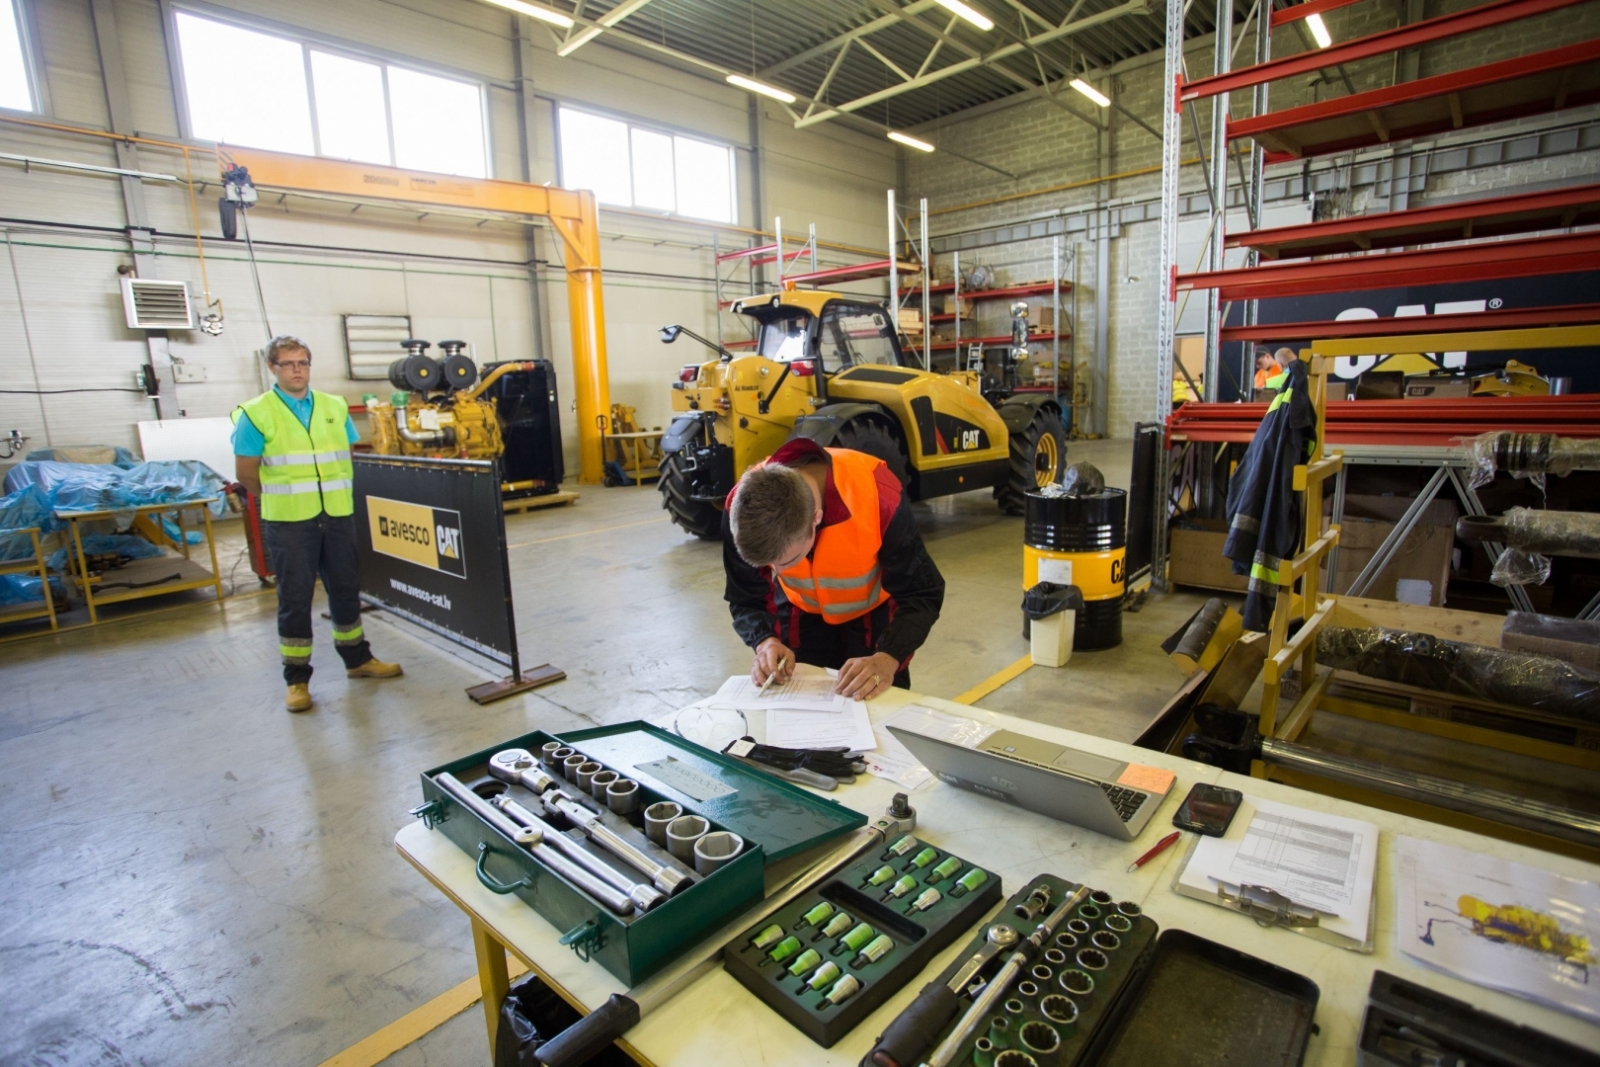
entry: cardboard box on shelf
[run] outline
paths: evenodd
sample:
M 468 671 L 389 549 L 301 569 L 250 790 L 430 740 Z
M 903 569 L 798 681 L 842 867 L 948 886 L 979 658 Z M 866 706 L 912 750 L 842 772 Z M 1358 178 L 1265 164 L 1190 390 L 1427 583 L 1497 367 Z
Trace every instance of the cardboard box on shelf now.
M 1413 375 L 1406 378 L 1404 395 L 1407 399 L 1426 398 L 1462 398 L 1471 396 L 1471 382 L 1468 378 L 1440 375 Z
M 897 321 L 900 331 L 922 330 L 922 320 L 920 308 L 900 308 L 897 314 Z
M 1330 381 L 1327 385 L 1327 400 L 1331 402 L 1349 400 L 1351 395 L 1351 385 L 1347 382 L 1334 382 Z
M 1221 555 L 1227 534 L 1227 523 L 1219 519 L 1193 519 L 1171 529 L 1169 545 L 1169 577 L 1173 583 L 1211 589 L 1242 592 L 1248 587 L 1247 576 L 1232 574 L 1232 562 Z
M 1030 306 L 1029 321 L 1031 330 L 1037 332 L 1053 332 L 1055 324 L 1055 310 L 1051 305 L 1034 303 Z

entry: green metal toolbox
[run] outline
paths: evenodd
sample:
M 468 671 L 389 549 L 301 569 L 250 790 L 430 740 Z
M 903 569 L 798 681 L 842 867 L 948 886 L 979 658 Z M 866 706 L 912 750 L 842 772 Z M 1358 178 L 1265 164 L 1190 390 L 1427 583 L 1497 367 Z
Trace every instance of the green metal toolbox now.
M 586 960 L 596 962 L 627 985 L 636 985 L 764 896 L 764 867 L 866 824 L 867 816 L 643 722 L 633 722 L 557 735 L 536 731 L 427 770 L 420 776 L 424 803 L 412 812 L 477 859 L 479 881 L 495 892 L 516 894 L 562 933 L 562 941 Z M 447 772 L 481 797 L 501 793 L 538 812 L 538 796 L 530 790 L 489 776 L 489 759 L 505 749 L 524 749 L 537 755 L 551 741 L 569 747 L 639 785 L 638 812 L 628 817 L 637 825 L 644 807 L 667 800 L 744 840 L 746 848 L 734 859 L 648 911 L 621 916 L 604 907 L 444 789 L 435 779 Z M 561 789 L 576 798 L 578 789 L 562 781 Z

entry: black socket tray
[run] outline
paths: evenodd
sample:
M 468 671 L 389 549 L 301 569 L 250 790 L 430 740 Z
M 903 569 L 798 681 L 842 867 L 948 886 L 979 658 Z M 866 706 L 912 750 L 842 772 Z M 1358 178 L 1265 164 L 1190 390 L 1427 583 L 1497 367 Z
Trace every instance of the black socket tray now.
M 954 1064 L 988 1063 L 1008 1049 L 1027 1051 L 1039 1063 L 1067 1067 L 1083 1062 L 1099 1027 L 1136 985 L 1155 942 L 1159 927 L 1135 904 L 1115 901 L 1109 893 L 1094 891 L 1066 917 L 950 1061 Z M 947 983 L 967 960 L 984 947 L 990 925 L 1009 924 L 1018 934 L 1018 947 L 1078 888 L 1078 884 L 1052 875 L 1040 875 L 1008 900 L 1005 907 L 987 923 L 934 981 Z M 923 1058 L 941 1043 L 971 1006 L 972 999 L 963 992 L 953 1022 L 929 1039 Z M 1049 903 L 1032 918 L 1018 911 L 1040 885 L 1050 888 Z M 992 978 L 1012 952 L 1004 951 L 985 969 L 984 978 Z M 990 1046 L 991 1024 L 998 1019 L 1007 1044 Z M 1032 1052 L 1023 1044 L 1024 1030 L 1042 1035 Z M 1034 969 L 1043 966 L 1051 972 L 1047 979 L 1034 976 Z M 1060 996 L 1072 1004 L 1069 1010 L 1048 999 Z M 982 1057 L 973 1058 L 978 1040 L 986 1041 Z M 1088 993 L 1081 992 L 1083 974 L 1093 983 Z M 1070 1014 L 1076 1017 L 1070 1024 L 1059 1021 Z M 1045 1008 L 1056 1009 L 1054 1019 L 1045 1014 Z M 1048 1027 L 1049 1031 L 1034 1031 L 1036 1024 Z M 1051 1034 L 1059 1044 L 1051 1049 Z
M 975 866 L 941 849 L 924 867 L 912 863 L 929 846 L 918 838 L 917 845 L 898 858 L 879 849 L 820 884 L 735 939 L 724 950 L 725 970 L 823 1049 L 832 1046 L 924 969 L 928 962 L 993 908 L 1004 892 L 999 874 L 986 870 L 984 883 L 958 897 L 950 892 Z M 858 953 L 844 945 L 843 939 L 859 922 L 892 939 L 895 946 L 880 958 L 858 968 L 851 965 Z M 838 965 L 842 976 L 854 976 L 863 987 L 837 1005 L 828 1005 L 825 996 L 833 982 L 813 991 L 804 981 L 828 961 Z M 801 925 L 803 916 L 824 902 L 853 921 L 837 936 L 821 937 L 819 929 Z M 768 959 L 772 946 L 757 948 L 753 943 L 756 936 L 776 923 L 784 937 L 799 937 L 799 952 L 777 963 Z M 928 888 L 938 889 L 943 896 L 929 908 L 907 916 L 911 903 Z M 788 968 L 808 949 L 815 949 L 822 958 L 797 977 Z M 885 891 L 907 873 L 916 884 L 901 897 L 884 901 Z M 882 886 L 866 886 L 869 876 L 887 864 L 895 876 Z M 927 881 L 936 868 L 952 858 L 961 864 L 951 876 Z

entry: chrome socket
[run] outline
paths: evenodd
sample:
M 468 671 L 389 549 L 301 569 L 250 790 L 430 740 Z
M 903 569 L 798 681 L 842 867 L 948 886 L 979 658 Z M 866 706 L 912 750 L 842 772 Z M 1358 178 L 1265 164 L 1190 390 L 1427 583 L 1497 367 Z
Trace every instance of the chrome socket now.
M 606 802 L 606 791 L 610 784 L 620 777 L 615 771 L 603 770 L 591 776 L 589 780 L 588 791 L 592 797 L 603 804 Z
M 674 857 L 686 863 L 693 863 L 696 844 L 710 831 L 710 825 L 705 818 L 695 815 L 681 815 L 666 826 L 665 831 L 666 844 L 669 851 Z
M 653 804 L 644 809 L 644 822 L 646 834 L 651 841 L 664 848 L 667 844 L 666 829 L 669 824 L 683 815 L 683 808 L 675 802 L 666 801 Z
M 1041 1014 L 1054 1025 L 1070 1033 L 1070 1028 L 1075 1025 L 1079 1016 L 1079 1009 L 1076 1003 L 1068 997 L 1058 994 L 1052 994 L 1041 999 L 1040 1008 Z
M 592 796 L 591 783 L 594 776 L 604 770 L 603 764 L 590 760 L 581 764 L 576 768 L 574 781 L 579 790 Z
M 1061 1050 L 1061 1037 L 1053 1026 L 1046 1022 L 1036 1020 L 1024 1024 L 1019 1032 L 1019 1042 L 1022 1049 L 1028 1053 L 1043 1067 L 1047 1067 L 1055 1063 Z
M 1071 969 L 1060 972 L 1057 982 L 1064 992 L 1079 998 L 1085 998 L 1091 995 L 1095 988 L 1095 982 L 1093 976 L 1083 970 Z
M 739 856 L 744 848 L 744 841 L 740 836 L 726 831 L 718 831 L 704 834 L 693 845 L 693 861 L 695 870 L 703 876 L 711 874 Z M 671 838 L 669 825 L 669 843 Z
M 1121 947 L 1121 938 L 1115 933 L 1105 929 L 1094 933 L 1091 937 L 1091 943 L 1097 948 L 1106 952 L 1115 951 Z
M 619 778 L 607 785 L 605 800 L 607 806 L 614 814 L 627 815 L 638 809 L 639 787 L 637 781 Z
M 567 756 L 563 758 L 561 766 L 561 773 L 567 780 L 575 783 L 577 780 L 576 775 L 578 768 L 587 763 L 593 762 L 585 755 L 569 748 Z

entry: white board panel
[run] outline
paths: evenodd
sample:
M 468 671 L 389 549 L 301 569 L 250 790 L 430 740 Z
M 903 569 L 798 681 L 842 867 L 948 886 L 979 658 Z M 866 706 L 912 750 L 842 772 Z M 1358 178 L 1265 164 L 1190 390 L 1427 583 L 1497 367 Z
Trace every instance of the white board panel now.
M 169 460 L 199 460 L 230 481 L 237 480 L 231 438 L 233 423 L 228 417 L 212 417 L 138 422 L 138 430 L 143 456 L 146 461 Z

